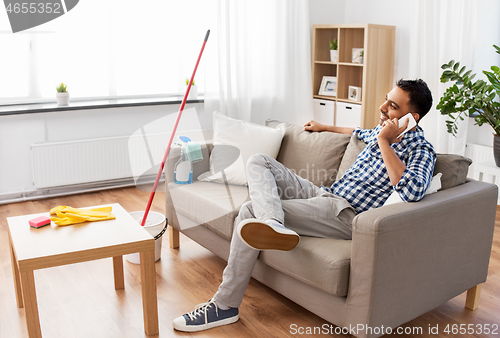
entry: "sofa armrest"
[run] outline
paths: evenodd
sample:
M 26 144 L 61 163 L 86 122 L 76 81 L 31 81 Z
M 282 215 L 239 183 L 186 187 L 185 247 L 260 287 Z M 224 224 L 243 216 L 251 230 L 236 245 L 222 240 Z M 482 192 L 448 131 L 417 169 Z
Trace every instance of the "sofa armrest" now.
M 467 183 L 429 195 L 417 203 L 399 203 L 370 210 L 359 215 L 353 220 L 353 236 L 350 281 L 347 302 L 347 323 L 364 323 L 371 327 L 396 327 L 438 306 L 474 286 L 486 280 L 495 222 L 498 189 L 496 185 L 469 180 Z

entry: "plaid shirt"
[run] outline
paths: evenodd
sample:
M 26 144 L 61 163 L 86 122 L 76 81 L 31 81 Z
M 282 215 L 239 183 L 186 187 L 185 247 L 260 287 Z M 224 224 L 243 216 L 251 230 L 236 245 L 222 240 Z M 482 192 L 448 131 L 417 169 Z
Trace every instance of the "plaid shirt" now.
M 432 145 L 424 137 L 423 130 L 418 125 L 416 131 L 410 131 L 405 134 L 401 142 L 392 144 L 391 146 L 399 158 L 406 166 L 401 178 L 397 185 L 392 185 L 377 141 L 377 137 L 382 127 L 378 126 L 371 130 L 356 128 L 353 133 L 367 145 L 357 158 L 355 162 L 338 181 L 334 182 L 329 191 L 347 200 L 353 206 L 357 213 L 382 206 L 393 191 L 397 191 L 402 200 L 406 202 L 418 201 L 423 198 L 431 180 L 435 162 L 437 157 Z

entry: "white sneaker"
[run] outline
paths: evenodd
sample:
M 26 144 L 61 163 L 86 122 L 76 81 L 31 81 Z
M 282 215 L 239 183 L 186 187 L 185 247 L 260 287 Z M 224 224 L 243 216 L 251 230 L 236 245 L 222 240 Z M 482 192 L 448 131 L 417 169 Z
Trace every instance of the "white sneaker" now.
M 293 249 L 298 245 L 300 238 L 298 234 L 292 230 L 291 230 L 276 222 L 268 221 L 264 221 L 256 219 L 246 219 L 238 224 L 237 229 L 237 234 L 244 243 L 253 248 L 259 250 L 272 250 L 289 251 Z

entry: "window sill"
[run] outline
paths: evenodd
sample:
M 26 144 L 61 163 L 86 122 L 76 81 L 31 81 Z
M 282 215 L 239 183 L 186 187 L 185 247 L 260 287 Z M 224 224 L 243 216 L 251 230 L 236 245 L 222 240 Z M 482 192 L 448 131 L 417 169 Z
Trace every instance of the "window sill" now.
M 112 108 L 142 106 L 165 105 L 173 105 L 182 103 L 183 96 L 177 95 L 173 96 L 154 97 L 142 98 L 124 98 L 93 100 L 80 100 L 76 99 L 65 106 L 58 106 L 56 102 L 28 104 L 0 105 L 0 115 L 11 115 L 26 114 L 41 113 L 76 110 L 101 109 Z M 187 100 L 187 103 L 203 103 L 204 99 L 203 95 L 199 95 L 199 98 L 195 100 Z

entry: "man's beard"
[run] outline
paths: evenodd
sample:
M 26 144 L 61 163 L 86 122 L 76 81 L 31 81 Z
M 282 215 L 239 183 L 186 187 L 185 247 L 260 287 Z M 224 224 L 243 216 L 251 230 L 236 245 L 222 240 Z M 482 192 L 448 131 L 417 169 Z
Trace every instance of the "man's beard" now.
M 388 120 L 390 119 L 388 115 L 385 112 L 381 111 L 380 110 L 381 116 L 385 117 L 386 117 L 387 121 Z M 379 121 L 379 125 L 384 125 L 382 124 L 386 121 L 381 118 L 383 117 L 381 117 Z

